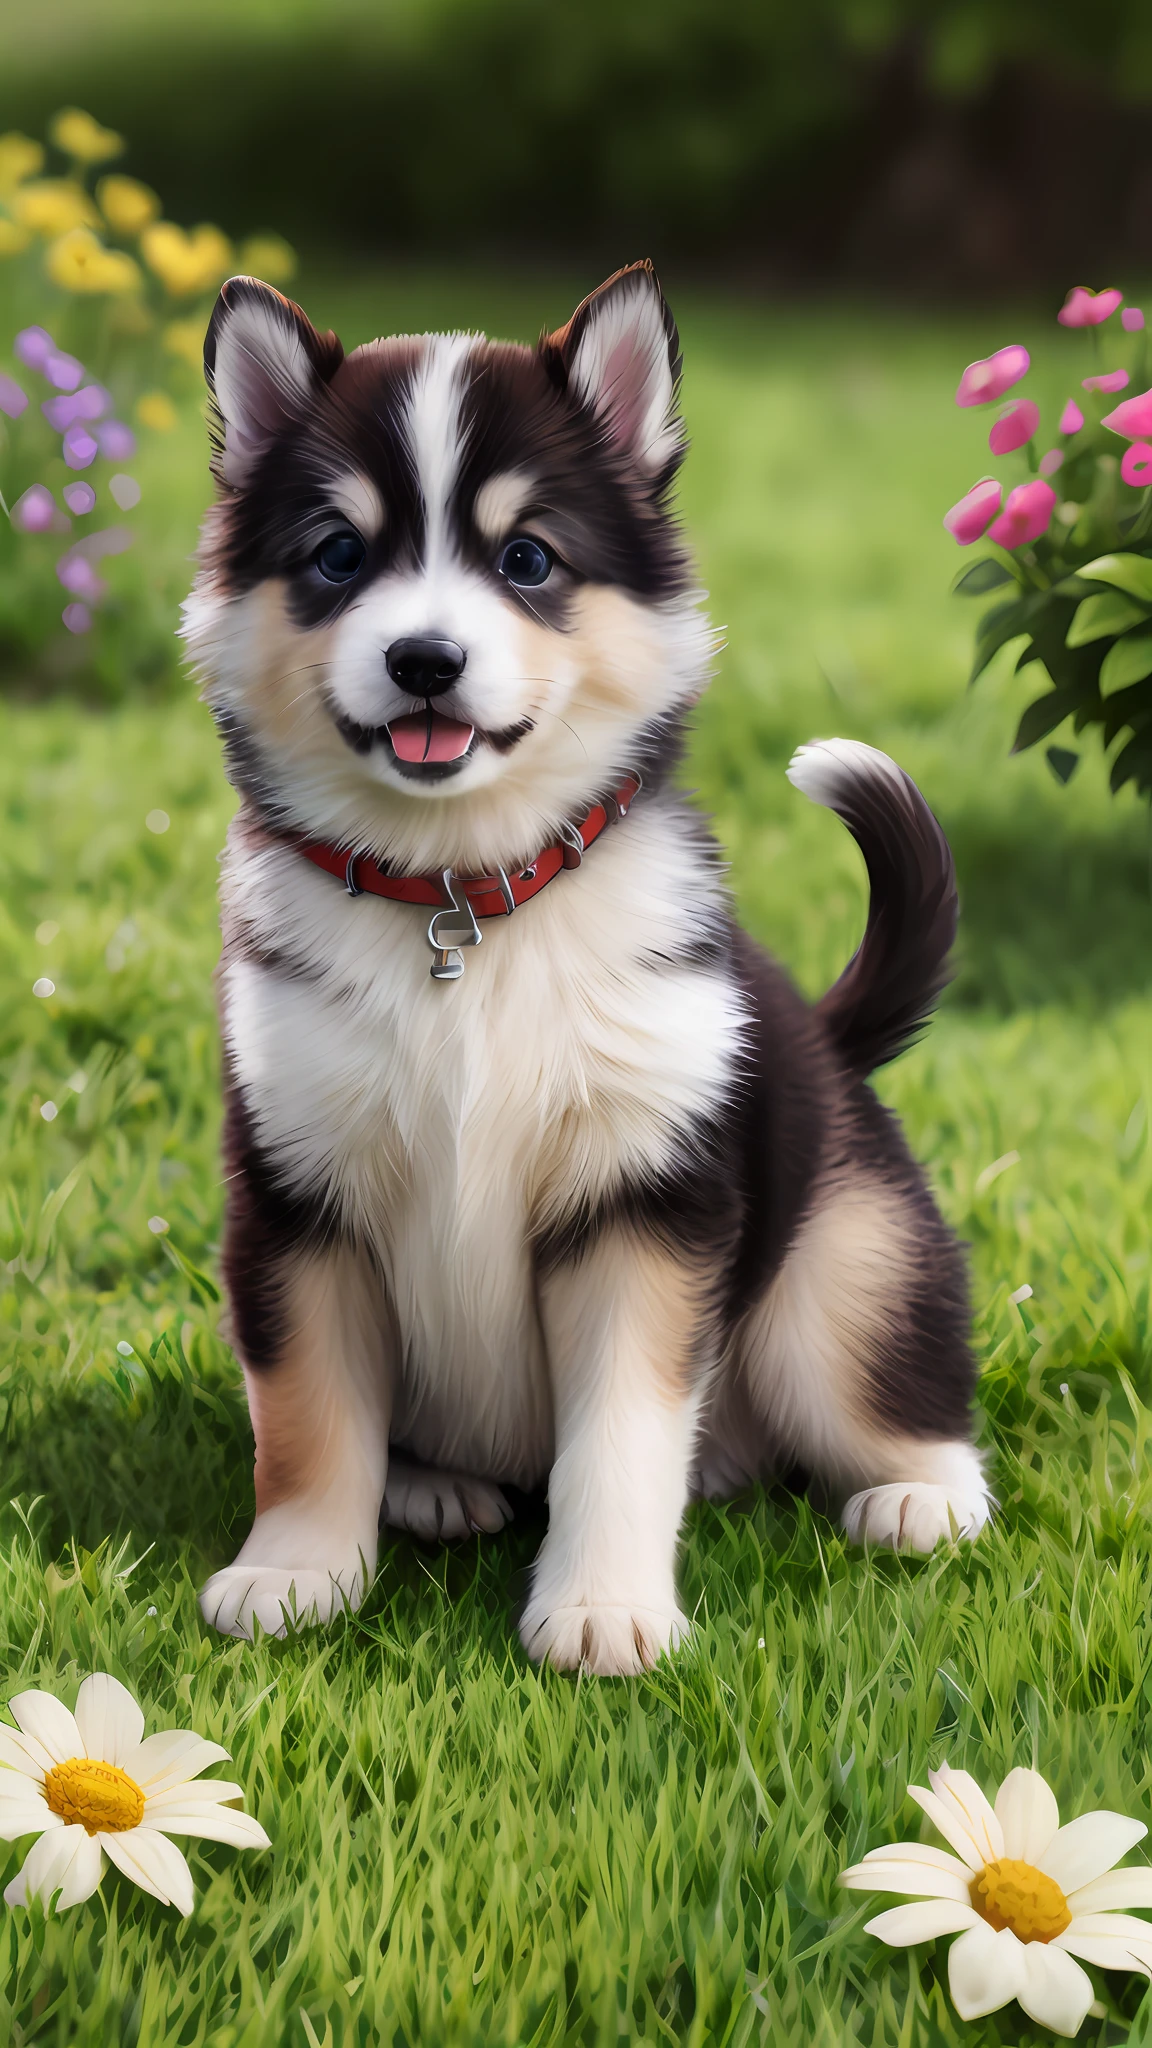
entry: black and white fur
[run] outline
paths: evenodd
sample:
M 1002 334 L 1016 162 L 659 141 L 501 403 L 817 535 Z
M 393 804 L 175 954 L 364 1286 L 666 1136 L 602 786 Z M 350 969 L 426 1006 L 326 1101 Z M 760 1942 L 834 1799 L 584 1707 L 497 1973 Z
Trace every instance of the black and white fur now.
M 911 781 L 883 753 L 840 739 L 802 749 L 788 772 L 801 791 L 839 812 L 864 849 L 873 893 L 865 942 L 833 991 L 813 1009 L 734 923 L 715 843 L 672 780 L 686 715 L 707 681 L 714 644 L 668 495 L 682 455 L 677 333 L 649 264 L 620 272 L 534 350 L 461 334 L 390 338 L 350 354 L 269 287 L 236 278 L 221 291 L 206 344 L 220 501 L 209 515 L 185 630 L 241 799 L 224 858 L 220 994 L 227 1086 L 227 1285 L 256 1437 L 257 1520 L 237 1559 L 203 1588 L 205 1617 L 237 1635 L 357 1604 L 375 1568 L 380 1520 L 435 1539 L 500 1528 L 510 1513 L 501 1486 L 548 1486 L 549 1522 L 519 1627 L 530 1656 L 603 1674 L 636 1672 L 684 1637 L 674 1566 L 684 1506 L 798 1463 L 841 1496 L 851 1537 L 923 1550 L 984 1524 L 990 1500 L 969 1430 L 973 1377 L 962 1257 L 893 1118 L 865 1079 L 915 1034 L 941 985 L 956 915 L 945 840 Z M 512 871 L 636 767 L 644 792 L 582 861 L 509 918 L 489 920 L 459 982 L 431 981 L 426 911 L 345 890 L 293 847 L 300 835 L 371 853 L 403 873 Z M 398 758 L 387 728 L 414 708 L 384 660 L 399 638 L 431 634 L 459 643 L 464 672 L 420 709 L 475 729 L 463 759 L 421 767 Z M 519 588 L 500 567 L 516 536 L 547 543 L 555 563 L 541 587 Z M 348 584 L 326 582 L 316 556 L 333 534 L 360 536 L 364 565 Z

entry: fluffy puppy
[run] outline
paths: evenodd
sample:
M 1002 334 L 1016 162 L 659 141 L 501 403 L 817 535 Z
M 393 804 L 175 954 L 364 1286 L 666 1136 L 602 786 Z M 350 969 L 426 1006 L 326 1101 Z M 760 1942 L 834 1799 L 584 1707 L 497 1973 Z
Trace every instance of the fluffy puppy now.
M 912 783 L 884 754 L 836 739 L 801 750 L 789 772 L 800 790 L 838 811 L 863 848 L 873 889 L 866 937 L 838 984 L 814 1009 L 734 923 L 715 843 L 671 779 L 688 710 L 706 683 L 714 644 L 669 496 L 683 453 L 677 333 L 649 263 L 622 270 L 533 350 L 463 334 L 382 339 L 350 353 L 268 286 L 239 277 L 222 288 L 205 345 L 218 485 L 185 628 L 241 802 L 223 860 L 220 1001 L 227 1089 L 225 1275 L 256 1440 L 256 1521 L 237 1558 L 203 1588 L 203 1614 L 224 1632 L 278 1631 L 358 1602 L 375 1568 L 380 1521 L 444 1540 L 501 1527 L 510 1512 L 501 1485 L 548 1486 L 549 1522 L 519 1629 L 530 1657 L 604 1674 L 637 1672 L 684 1637 L 674 1566 L 684 1507 L 799 1462 L 841 1497 L 852 1537 L 924 1550 L 984 1523 L 989 1498 L 969 1432 L 973 1378 L 962 1258 L 896 1125 L 865 1079 L 915 1035 L 941 984 L 956 915 L 945 839 Z

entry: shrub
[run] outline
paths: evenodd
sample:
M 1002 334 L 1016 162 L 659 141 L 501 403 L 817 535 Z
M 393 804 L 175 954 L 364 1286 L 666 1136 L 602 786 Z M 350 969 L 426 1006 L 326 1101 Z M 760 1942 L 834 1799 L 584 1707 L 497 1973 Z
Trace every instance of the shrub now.
M 984 538 L 995 550 L 962 572 L 953 587 L 964 596 L 1000 595 L 978 625 L 973 681 L 1000 648 L 1024 635 L 1017 671 L 1039 663 L 1052 685 L 1028 706 L 1018 724 L 1014 752 L 1044 741 L 1068 720 L 1076 735 L 1098 726 L 1105 748 L 1119 743 L 1110 770 L 1113 791 L 1130 781 L 1152 798 L 1152 388 L 1117 398 L 1148 381 L 1149 359 L 1144 313 L 1122 305 L 1122 293 L 1076 286 L 1057 317 L 1063 326 L 1093 340 L 1096 366 L 1080 380 L 1083 396 L 1068 397 L 1047 452 L 1037 455 L 1040 409 L 1032 399 L 1015 397 L 999 412 L 987 437 L 993 455 L 1017 454 L 1025 475 L 1007 494 L 994 476 L 981 479 L 945 516 L 944 524 L 962 547 Z M 991 405 L 1019 385 L 1031 366 L 1026 348 L 1011 345 L 966 368 L 956 396 L 960 406 Z M 1127 342 L 1111 350 L 1131 357 L 1106 368 L 1101 332 L 1117 313 Z M 1067 782 L 1080 760 L 1073 749 L 1049 745 L 1046 757 L 1060 781 Z
M 199 389 L 200 350 L 212 295 L 233 268 L 254 267 L 273 281 L 289 276 L 294 258 L 288 245 L 266 237 L 236 253 L 221 229 L 205 224 L 188 231 L 162 218 L 159 197 L 139 181 L 105 170 L 123 148 L 121 138 L 78 109 L 56 115 L 48 128 L 54 164 L 41 144 L 17 133 L 0 136 L 0 333 L 10 337 L 10 355 L 0 354 L 0 679 L 11 687 L 42 689 L 60 679 L 114 697 L 131 681 L 156 681 L 173 672 L 172 614 L 151 573 L 120 576 L 112 565 L 133 546 L 141 486 L 131 467 L 139 439 L 169 435 Z

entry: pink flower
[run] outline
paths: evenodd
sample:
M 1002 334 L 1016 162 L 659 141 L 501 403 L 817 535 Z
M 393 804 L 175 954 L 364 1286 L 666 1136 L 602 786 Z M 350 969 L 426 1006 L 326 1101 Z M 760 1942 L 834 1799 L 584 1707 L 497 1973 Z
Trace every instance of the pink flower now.
M 46 329 L 38 326 L 32 326 L 22 330 L 16 335 L 13 346 L 16 356 L 29 368 L 41 369 L 48 356 L 55 353 L 55 342 Z
M 968 407 L 991 402 L 1001 397 L 1025 376 L 1030 366 L 1029 352 L 1021 345 L 1008 345 L 989 357 L 970 364 L 964 371 L 956 395 L 957 406 Z
M 1121 477 L 1125 483 L 1135 487 L 1141 487 L 1152 483 L 1152 445 L 1145 441 L 1136 441 L 1125 450 L 1121 463 Z
M 44 485 L 34 484 L 13 504 L 11 517 L 14 526 L 27 533 L 42 532 L 50 529 L 56 516 L 56 506 L 51 492 Z
M 62 495 L 70 511 L 78 516 L 83 516 L 91 512 L 96 502 L 96 492 L 90 484 L 84 481 L 75 481 L 64 485 Z
M 1063 307 L 1057 315 L 1058 322 L 1069 327 L 1095 326 L 1105 322 L 1122 302 L 1123 294 L 1116 289 L 1107 289 L 1097 293 L 1084 286 L 1077 286 L 1070 291 Z
M 1045 453 L 1039 463 L 1039 471 L 1042 476 L 1047 477 L 1056 473 L 1064 462 L 1064 450 L 1053 448 Z
M 42 403 L 41 411 L 56 431 L 63 433 L 77 421 L 89 421 L 97 419 L 111 405 L 111 395 L 102 387 L 91 383 L 77 391 Z
M 1134 307 L 1126 307 L 1121 314 L 1122 327 L 1129 332 L 1137 332 L 1143 329 L 1145 325 L 1145 316 L 1141 309 Z
M 1007 549 L 1015 549 L 1039 538 L 1048 528 L 1057 500 L 1056 494 L 1047 482 L 1037 479 L 1018 487 L 1010 493 L 1003 511 L 988 530 L 988 539 Z
M 73 602 L 66 606 L 62 613 L 62 621 L 68 631 L 74 634 L 79 634 L 89 631 L 93 622 L 91 613 L 87 605 L 81 602 Z
M 1124 401 L 1111 412 L 1104 416 L 1102 424 L 1115 433 L 1131 440 L 1152 436 L 1152 387 L 1149 390 Z
M 944 515 L 943 524 L 960 546 L 970 545 L 982 536 L 1001 505 L 1002 491 L 999 482 L 993 479 L 983 479 Z
M 989 434 L 989 447 L 994 454 L 1001 455 L 1011 452 L 1032 439 L 1039 425 L 1039 407 L 1031 400 L 1020 400 L 1012 404 L 994 423 Z
M 12 418 L 17 418 L 25 411 L 29 402 L 27 396 L 16 381 L 0 371 L 0 410 Z
M 131 459 L 136 449 L 136 439 L 132 429 L 123 422 L 114 419 L 100 422 L 95 431 L 101 453 L 109 459 L 117 462 Z
M 1069 398 L 1061 415 L 1058 425 L 1058 432 L 1067 435 L 1072 435 L 1079 431 L 1084 425 L 1084 417 L 1081 410 L 1074 400 Z
M 84 368 L 78 359 L 63 352 L 53 352 L 46 356 L 41 366 L 44 376 L 60 390 L 68 392 L 74 391 L 84 378 Z
M 1082 380 L 1082 387 L 1088 390 L 1096 390 L 1110 393 L 1124 389 L 1130 381 L 1129 371 L 1122 369 L 1118 369 L 1111 372 L 1095 375 Z

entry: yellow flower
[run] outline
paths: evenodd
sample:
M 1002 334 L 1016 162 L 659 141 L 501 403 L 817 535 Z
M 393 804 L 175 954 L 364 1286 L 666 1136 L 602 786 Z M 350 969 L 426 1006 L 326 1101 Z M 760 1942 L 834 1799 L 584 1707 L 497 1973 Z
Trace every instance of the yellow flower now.
M 68 179 L 47 179 L 21 185 L 12 195 L 9 202 L 10 210 L 18 222 L 49 239 L 79 227 L 95 228 L 100 225 L 98 212 L 89 196 L 78 182 Z
M 34 176 L 43 167 L 44 151 L 40 144 L 15 130 L 0 136 L 0 193 L 9 193 L 26 179 Z
M 136 403 L 136 416 L 142 425 L 156 431 L 169 432 L 177 425 L 178 417 L 175 407 L 166 393 L 158 390 L 143 394 Z
M 113 174 L 102 179 L 97 187 L 97 197 L 106 221 L 116 233 L 126 236 L 137 236 L 160 212 L 161 203 L 158 196 L 143 183 L 123 175 Z
M 31 238 L 29 230 L 0 215 L 0 258 L 21 253 L 28 245 Z
M 49 276 L 66 290 L 86 294 L 112 293 L 118 294 L 136 291 L 143 281 L 138 265 L 125 252 L 108 250 L 87 227 L 78 227 L 61 236 L 50 245 L 44 262 Z
M 204 345 L 205 323 L 201 317 L 170 322 L 163 331 L 163 341 L 168 352 L 185 360 L 198 369 L 201 365 Z
M 219 228 L 204 224 L 187 233 L 173 222 L 157 221 L 145 229 L 139 242 L 145 260 L 172 296 L 183 297 L 206 290 L 220 282 L 232 265 L 232 247 Z
M 85 163 L 103 162 L 121 153 L 125 146 L 123 138 L 114 132 L 101 127 L 91 115 L 79 109 L 71 108 L 60 111 L 49 125 L 49 138 L 56 146 L 72 158 Z
M 289 281 L 295 274 L 297 267 L 296 253 L 284 239 L 274 234 L 250 237 L 240 248 L 239 261 L 241 270 L 273 285 L 280 285 Z

